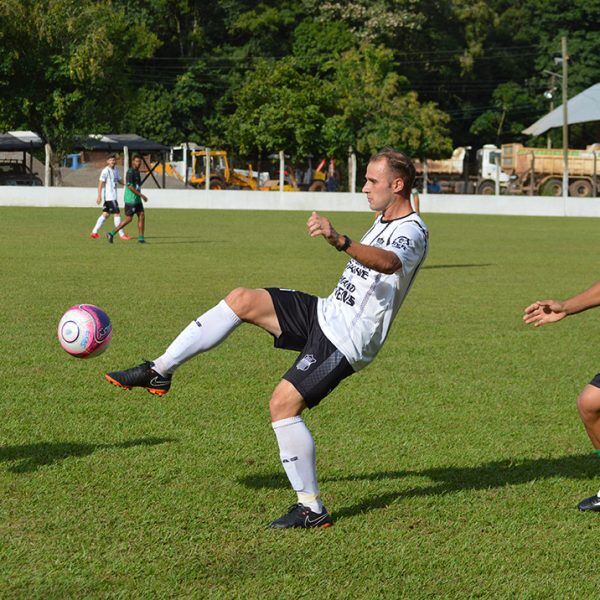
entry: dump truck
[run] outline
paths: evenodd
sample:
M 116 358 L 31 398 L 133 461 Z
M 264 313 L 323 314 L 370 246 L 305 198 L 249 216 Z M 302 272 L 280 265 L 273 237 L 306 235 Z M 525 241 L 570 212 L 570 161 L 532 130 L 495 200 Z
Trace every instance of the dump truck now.
M 488 195 L 495 193 L 497 182 L 502 192 L 507 189 L 510 179 L 509 175 L 500 168 L 500 149 L 492 144 L 486 144 L 475 153 L 475 160 L 471 159 L 470 147 L 459 147 L 455 148 L 450 158 L 439 160 L 426 160 L 426 166 L 428 183 L 434 181 L 439 184 L 440 192 L 445 193 L 474 193 Z M 423 161 L 416 160 L 415 165 L 417 173 L 417 187 L 422 190 L 425 166 Z
M 561 196 L 563 192 L 563 175 L 564 161 L 562 149 L 537 148 L 526 147 L 521 144 L 502 144 L 501 153 L 501 162 L 502 170 L 510 176 L 509 192 L 517 194 L 522 193 L 534 195 Z M 598 171 L 600 167 L 600 144 L 587 145 L 586 150 L 568 149 L 569 195 L 576 197 L 590 197 L 598 195 Z

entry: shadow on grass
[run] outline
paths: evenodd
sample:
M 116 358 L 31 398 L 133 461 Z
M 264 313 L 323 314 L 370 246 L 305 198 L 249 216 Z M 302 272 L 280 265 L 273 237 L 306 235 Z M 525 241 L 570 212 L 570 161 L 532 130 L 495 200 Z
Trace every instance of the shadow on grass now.
M 478 490 L 502 487 L 508 485 L 518 485 L 539 480 L 554 478 L 575 479 L 591 479 L 600 475 L 600 464 L 597 458 L 588 454 L 551 458 L 494 461 L 473 467 L 448 467 L 420 470 L 386 471 L 337 477 L 323 478 L 321 482 L 360 481 L 378 481 L 397 480 L 406 477 L 426 477 L 436 484 L 407 489 L 366 497 L 357 504 L 342 508 L 335 513 L 335 517 L 350 517 L 376 509 L 384 508 L 400 499 L 443 495 L 468 490 Z M 280 473 L 250 475 L 238 481 L 248 487 L 257 489 L 266 488 L 274 489 L 290 487 L 286 477 Z
M 426 265 L 421 268 L 424 269 L 440 269 L 461 268 L 468 268 L 481 267 L 496 266 L 491 263 L 484 263 L 482 264 L 453 264 L 431 265 Z
M 27 473 L 35 471 L 41 467 L 49 465 L 68 458 L 75 457 L 79 458 L 87 456 L 99 450 L 109 450 L 126 449 L 138 446 L 152 446 L 177 441 L 171 438 L 156 438 L 150 437 L 136 439 L 114 444 L 95 444 L 60 442 L 44 442 L 23 445 L 0 447 L 0 462 L 17 462 L 17 464 L 9 467 L 8 470 L 13 473 Z

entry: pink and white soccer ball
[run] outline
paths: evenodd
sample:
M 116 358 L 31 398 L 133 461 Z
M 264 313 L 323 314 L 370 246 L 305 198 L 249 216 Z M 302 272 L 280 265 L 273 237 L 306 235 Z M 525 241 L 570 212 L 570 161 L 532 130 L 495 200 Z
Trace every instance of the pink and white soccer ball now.
M 81 304 L 70 307 L 63 315 L 58 326 L 58 338 L 63 349 L 68 353 L 78 358 L 88 358 L 99 355 L 107 349 L 112 336 L 112 326 L 109 318 L 106 313 L 96 306 L 87 304 Z

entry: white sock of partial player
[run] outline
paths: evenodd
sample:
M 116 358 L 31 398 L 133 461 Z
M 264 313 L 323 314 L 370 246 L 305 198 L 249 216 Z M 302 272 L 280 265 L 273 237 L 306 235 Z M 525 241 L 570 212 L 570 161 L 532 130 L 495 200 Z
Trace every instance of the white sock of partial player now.
M 170 375 L 182 364 L 191 358 L 216 346 L 226 339 L 231 332 L 243 322 L 224 300 L 190 323 L 169 346 L 163 355 L 155 360 L 153 369 L 163 376 Z
M 121 222 L 121 218 L 120 215 L 116 214 L 114 216 L 114 224 L 116 229 L 120 224 Z M 118 232 L 120 237 L 124 237 L 126 235 L 124 230 L 121 230 Z
M 319 497 L 319 491 L 316 476 L 316 457 L 314 441 L 310 432 L 300 416 L 296 416 L 272 422 L 272 426 L 278 441 L 281 461 L 292 487 L 296 491 L 299 502 L 308 507 L 315 512 L 320 514 L 323 510 L 323 506 Z
M 102 213 L 101 215 L 98 219 L 95 226 L 94 225 L 93 233 L 97 234 L 104 223 L 106 219 L 106 218 Z

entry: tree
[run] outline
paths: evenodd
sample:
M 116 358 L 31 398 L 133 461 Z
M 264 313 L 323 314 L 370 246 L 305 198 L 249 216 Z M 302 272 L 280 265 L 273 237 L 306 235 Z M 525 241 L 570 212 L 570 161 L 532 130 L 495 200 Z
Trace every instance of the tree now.
M 343 54 L 337 66 L 333 86 L 337 94 L 336 112 L 325 126 L 329 153 L 342 157 L 350 144 L 364 155 L 372 154 L 385 146 L 393 146 L 412 155 L 433 157 L 448 152 L 451 148 L 451 141 L 447 134 L 448 117 L 432 103 L 420 103 L 416 93 L 404 91 L 409 82 L 397 73 L 392 52 L 385 48 L 364 44 L 361 48 L 348 51 Z
M 21 127 L 36 130 L 53 149 L 55 169 L 64 153 L 71 147 L 75 136 L 108 130 L 119 121 L 119 113 L 131 88 L 127 76 L 127 62 L 131 57 L 149 57 L 159 44 L 158 39 L 140 23 L 112 5 L 111 1 L 73 0 L 4 0 L 0 5 L 0 55 L 5 57 L 0 64 L 0 126 L 4 129 Z
M 279 61 L 262 60 L 258 62 L 253 70 L 249 71 L 243 84 L 233 97 L 236 109 L 225 121 L 226 136 L 228 144 L 246 155 L 264 154 L 278 150 L 282 150 L 296 158 L 307 154 L 320 152 L 322 144 L 321 132 L 330 100 L 322 81 L 301 71 L 293 58 L 286 58 Z

